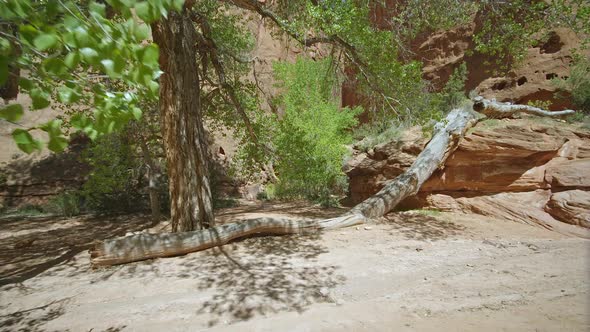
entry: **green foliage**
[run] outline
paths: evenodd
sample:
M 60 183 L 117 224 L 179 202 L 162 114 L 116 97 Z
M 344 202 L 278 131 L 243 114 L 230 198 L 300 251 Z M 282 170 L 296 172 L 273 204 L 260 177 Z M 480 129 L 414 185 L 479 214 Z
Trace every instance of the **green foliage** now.
M 424 0 L 410 0 L 401 2 L 399 10 L 400 14 L 392 19 L 393 28 L 399 30 L 400 35 L 404 40 L 408 41 L 416 37 L 419 33 L 429 31 L 435 31 L 445 29 L 449 29 L 469 23 L 475 13 L 478 9 L 478 3 L 471 1 L 441 0 L 422 1 Z M 440 10 L 444 7 L 444 13 Z
M 551 28 L 566 26 L 579 33 L 583 40 L 583 46 L 587 47 L 588 39 L 584 37 L 590 33 L 590 3 L 586 0 L 561 0 L 541 1 L 514 0 L 505 2 L 485 1 L 480 3 L 481 22 L 482 26 L 479 32 L 474 35 L 475 51 L 496 57 L 496 63 L 502 72 L 509 70 L 510 64 L 519 64 L 524 58 L 529 47 L 548 36 L 544 33 L 549 32 Z
M 258 193 L 257 195 L 257 199 L 260 200 L 267 200 L 271 201 L 276 199 L 277 197 L 276 191 L 276 187 L 273 183 L 269 183 L 264 186 L 264 190 L 263 191 Z
M 385 122 L 381 124 L 364 124 L 354 130 L 354 138 L 359 140 L 355 145 L 356 149 L 366 152 L 377 145 L 394 141 L 399 139 L 404 131 L 407 127 L 403 124 L 390 121 L 391 122 Z
M 331 194 L 341 194 L 346 186 L 346 179 L 341 169 L 344 157 L 347 152 L 345 145 L 351 142 L 351 135 L 348 129 L 356 124 L 355 116 L 360 110 L 339 109 L 332 92 L 334 85 L 334 76 L 331 70 L 332 63 L 329 58 L 316 62 L 300 58 L 293 64 L 278 61 L 274 66 L 275 75 L 283 92 L 280 98 L 280 105 L 284 107 L 284 114 L 277 122 L 276 131 L 273 135 L 272 141 L 276 152 L 276 159 L 275 169 L 280 179 L 277 188 L 277 196 L 292 198 L 303 197 L 326 204 L 335 204 Z
M 549 27 L 555 27 L 564 26 L 569 28 L 578 34 L 582 36 L 582 48 L 587 48 L 590 40 L 586 37 L 590 35 L 590 3 L 586 0 L 552 0 L 546 9 L 547 17 L 545 21 Z
M 520 62 L 526 54 L 526 50 L 534 39 L 532 36 L 540 30 L 543 26 L 543 11 L 546 5 L 542 1 L 532 3 L 526 0 L 515 0 L 501 3 L 493 3 L 495 2 L 484 3 L 482 7 L 482 26 L 480 31 L 474 35 L 475 47 L 475 51 L 485 54 L 497 57 L 497 65 L 499 65 L 501 71 L 507 71 L 511 62 Z
M 43 207 L 39 205 L 35 204 L 26 204 L 21 206 L 15 210 L 10 211 L 8 210 L 5 211 L 6 214 L 11 216 L 26 217 L 38 216 L 46 214 Z
M 15 122 L 19 120 L 22 116 L 24 113 L 22 105 L 18 104 L 12 104 L 0 109 L 0 118 L 2 118 L 6 120 L 11 122 Z
M 414 211 L 417 212 L 419 214 L 431 217 L 436 217 L 441 216 L 442 212 L 440 210 L 434 209 L 419 209 Z
M 44 211 L 57 215 L 63 216 L 68 218 L 80 214 L 81 210 L 81 202 L 79 194 L 75 192 L 64 192 L 49 200 L 49 201 L 43 208 Z
M 586 114 L 590 114 L 590 59 L 583 57 L 578 57 L 572 64 L 570 68 L 570 76 L 566 79 L 554 79 L 553 82 L 558 88 L 569 93 L 574 104 L 580 110 Z
M 527 103 L 527 105 L 528 105 L 542 109 L 547 110 L 551 105 L 552 104 L 551 101 L 545 100 L 547 101 L 539 100 L 532 100 Z
M 80 192 L 86 208 L 92 211 L 129 211 L 141 206 L 143 200 L 139 194 L 139 183 L 138 164 L 131 146 L 125 136 L 124 132 L 101 136 L 97 139 L 83 156 L 84 160 L 90 165 L 91 171 Z
M 468 70 L 467 72 L 466 62 L 463 62 L 455 69 L 440 94 L 442 106 L 449 110 L 457 107 L 461 105 L 461 103 L 467 99 L 467 96 L 465 88 L 465 83 L 467 79 Z
M 18 67 L 27 71 L 29 76 L 19 78 L 20 92 L 28 94 L 32 100 L 32 109 L 40 109 L 58 104 L 91 106 L 92 112 L 78 112 L 73 115 L 71 124 L 74 129 L 86 133 L 90 138 L 122 128 L 129 120 L 139 118 L 142 112 L 138 105 L 140 101 L 157 99 L 159 70 L 157 45 L 143 42 L 150 36 L 149 23 L 167 15 L 170 10 L 180 10 L 183 4 L 182 0 L 143 1 L 129 0 L 108 0 L 108 4 L 119 13 L 114 17 L 107 17 L 105 4 L 95 1 L 47 1 L 13 0 L 0 2 L 0 16 L 3 26 L 15 28 L 16 32 L 5 29 L 0 34 L 0 85 L 7 81 L 10 68 Z M 66 145 L 61 122 L 55 120 L 37 127 L 49 135 L 48 149 L 60 152 Z M 13 135 L 19 147 L 27 153 L 43 148 L 42 142 L 21 130 Z M 17 121 L 22 115 L 22 105 L 12 104 L 0 110 L 0 117 L 12 121 Z M 139 22 L 133 18 L 132 9 L 144 22 Z M 114 81 L 119 82 L 120 89 L 115 89 Z

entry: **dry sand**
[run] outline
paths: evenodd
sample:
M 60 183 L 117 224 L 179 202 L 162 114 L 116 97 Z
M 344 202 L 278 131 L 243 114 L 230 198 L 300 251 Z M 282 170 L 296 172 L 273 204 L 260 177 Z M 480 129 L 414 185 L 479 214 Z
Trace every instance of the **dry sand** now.
M 315 235 L 253 238 L 215 249 L 179 257 L 146 261 L 109 268 L 90 269 L 88 253 L 81 250 L 92 238 L 92 234 L 113 235 L 148 224 L 144 216 L 120 217 L 115 221 L 97 219 L 0 221 L 0 331 L 365 331 L 590 331 L 590 241 L 568 237 L 528 225 L 471 215 L 406 212 L 391 215 L 379 224 L 349 228 Z M 338 214 L 338 210 L 321 211 L 298 204 L 283 204 L 225 209 L 218 220 L 228 221 L 270 214 L 293 214 L 308 216 L 326 216 Z M 118 228 L 108 228 L 115 222 Z

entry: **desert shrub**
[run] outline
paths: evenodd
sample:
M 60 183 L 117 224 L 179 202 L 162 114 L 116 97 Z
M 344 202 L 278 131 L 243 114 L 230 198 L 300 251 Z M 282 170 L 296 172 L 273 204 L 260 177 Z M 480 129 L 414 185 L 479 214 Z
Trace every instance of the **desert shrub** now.
M 535 107 L 546 110 L 552 105 L 551 101 L 547 100 L 546 101 L 540 100 L 532 100 L 528 102 L 527 101 L 527 105 Z
M 570 68 L 570 76 L 566 79 L 557 78 L 552 81 L 558 88 L 569 93 L 574 104 L 580 110 L 586 114 L 590 114 L 590 59 L 583 57 L 577 57 Z
M 10 215 L 21 216 L 32 216 L 43 215 L 45 212 L 42 206 L 41 205 L 33 204 L 25 204 L 21 206 L 14 210 L 9 213 Z
M 269 183 L 264 186 L 263 191 L 259 192 L 257 195 L 257 199 L 260 200 L 272 200 L 276 199 L 276 187 L 273 183 Z
M 81 210 L 81 202 L 79 194 L 75 192 L 64 192 L 49 200 L 49 201 L 43 208 L 44 211 L 54 214 L 67 217 L 71 217 L 80 214 Z
M 335 85 L 335 76 L 331 69 L 331 59 L 315 61 L 300 58 L 293 64 L 279 62 L 274 65 L 274 72 L 282 92 L 278 100 L 285 113 L 277 120 L 276 131 L 273 137 L 273 144 L 276 150 L 276 160 L 275 169 L 280 181 L 277 185 L 276 191 L 277 197 L 292 198 L 302 197 L 328 205 L 334 203 L 333 195 L 342 194 L 346 187 L 346 178 L 341 169 L 344 158 L 347 153 L 346 145 L 353 139 L 349 129 L 357 123 L 356 116 L 361 109 L 340 108 L 332 92 Z
M 85 207 L 91 211 L 101 213 L 138 210 L 145 207 L 146 199 L 141 198 L 140 189 L 140 183 L 141 178 L 138 173 L 139 163 L 130 144 L 123 132 L 106 135 L 98 138 L 83 155 L 83 159 L 90 165 L 91 171 L 80 192 Z
M 415 91 L 411 109 L 401 116 L 395 117 L 386 117 L 376 121 L 372 121 L 361 126 L 354 131 L 354 138 L 359 141 L 356 145 L 357 148 L 364 151 L 368 150 L 376 145 L 399 139 L 404 130 L 416 125 L 422 126 L 425 135 L 430 135 L 435 124 L 444 118 L 449 111 L 458 107 L 463 107 L 468 100 L 467 94 L 465 88 L 465 84 L 467 77 L 467 68 L 465 63 L 461 63 L 453 72 L 445 85 L 440 92 L 431 92 L 424 86 L 422 91 Z
M 397 140 L 402 136 L 403 131 L 407 129 L 406 125 L 402 123 L 398 123 L 394 121 L 389 121 L 378 124 L 365 124 L 355 129 L 353 135 L 358 141 L 355 145 L 356 149 L 366 152 L 377 145 Z
M 453 72 L 441 92 L 440 95 L 442 106 L 446 107 L 449 110 L 460 106 L 467 97 L 465 85 L 467 78 L 468 70 L 467 72 L 466 62 L 462 62 Z

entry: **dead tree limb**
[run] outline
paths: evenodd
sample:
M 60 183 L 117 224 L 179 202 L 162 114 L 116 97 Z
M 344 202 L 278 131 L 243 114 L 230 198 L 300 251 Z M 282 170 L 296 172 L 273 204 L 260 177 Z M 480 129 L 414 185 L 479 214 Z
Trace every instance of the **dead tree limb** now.
M 372 219 L 380 217 L 392 210 L 402 200 L 417 193 L 424 182 L 439 168 L 443 166 L 447 158 L 457 147 L 465 132 L 486 116 L 472 111 L 469 107 L 451 111 L 445 119 L 436 125 L 432 138 L 409 169 L 396 178 L 388 181 L 381 191 L 357 205 L 341 217 L 321 220 L 306 220 L 286 218 L 262 218 L 215 226 L 209 229 L 180 233 L 152 234 L 141 234 L 97 242 L 91 251 L 91 261 L 94 266 L 121 264 L 153 258 L 175 256 L 223 245 L 231 241 L 255 234 L 264 235 L 281 235 L 340 228 L 365 223 Z M 513 114 L 517 111 L 528 110 L 528 106 L 516 105 L 507 105 L 479 98 L 474 102 L 482 103 L 489 112 L 507 114 L 509 109 Z M 553 115 L 553 112 L 541 113 L 534 110 L 534 114 Z
M 474 103 L 474 110 L 490 118 L 508 118 L 512 117 L 517 113 L 522 113 L 540 116 L 556 117 L 575 114 L 575 110 L 549 111 L 532 106 L 498 102 L 493 100 L 491 101 L 478 96 L 473 99 Z
M 296 234 L 308 232 L 313 232 L 323 229 L 331 229 L 345 227 L 363 223 L 365 219 L 357 215 L 345 215 L 345 216 L 317 221 L 286 218 L 261 218 L 253 219 L 242 222 L 215 226 L 211 228 L 198 231 L 174 233 L 152 234 L 138 234 L 126 237 L 117 238 L 97 243 L 90 251 L 92 266 L 115 265 L 154 258 L 176 256 L 198 251 L 226 244 L 233 240 L 257 234 L 279 235 Z

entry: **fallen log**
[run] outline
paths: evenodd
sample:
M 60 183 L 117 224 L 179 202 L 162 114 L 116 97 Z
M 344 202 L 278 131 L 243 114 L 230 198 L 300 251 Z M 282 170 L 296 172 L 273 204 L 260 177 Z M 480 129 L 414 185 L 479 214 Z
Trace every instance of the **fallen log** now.
M 231 241 L 253 235 L 282 235 L 340 228 L 361 224 L 382 216 L 389 212 L 402 200 L 417 193 L 424 182 L 439 168 L 443 166 L 447 158 L 457 147 L 465 132 L 486 116 L 467 107 L 452 110 L 445 119 L 436 125 L 432 138 L 409 169 L 396 178 L 391 180 L 376 194 L 362 202 L 341 217 L 319 220 L 284 218 L 259 218 L 216 226 L 208 229 L 182 233 L 140 234 L 97 242 L 90 252 L 92 266 L 114 265 L 155 258 L 181 255 L 223 245 Z M 529 106 L 498 103 L 480 98 L 475 98 L 474 108 L 488 114 L 501 114 L 505 117 L 511 116 L 518 112 L 527 112 L 545 116 L 553 116 L 552 112 L 531 110 Z
M 90 250 L 92 266 L 105 265 L 114 265 L 155 258 L 176 256 L 224 245 L 233 240 L 258 234 L 279 235 L 297 234 L 325 229 L 339 228 L 364 223 L 364 217 L 352 214 L 324 220 L 306 220 L 283 217 L 284 218 L 272 218 L 268 217 L 252 219 L 241 222 L 225 224 L 202 230 L 189 232 L 153 234 L 139 234 L 107 240 L 96 244 L 94 248 Z

